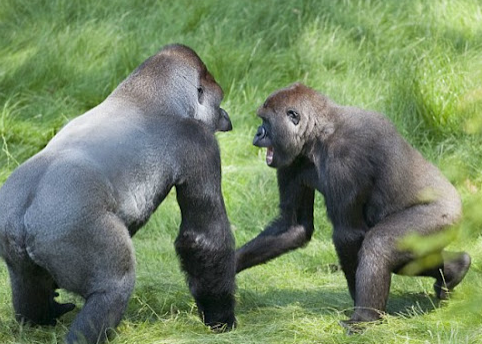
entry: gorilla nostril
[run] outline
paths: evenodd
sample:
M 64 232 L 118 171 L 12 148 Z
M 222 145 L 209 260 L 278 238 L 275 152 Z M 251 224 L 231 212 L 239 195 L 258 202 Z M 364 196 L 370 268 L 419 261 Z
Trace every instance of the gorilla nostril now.
M 260 139 L 266 136 L 266 131 L 264 127 L 260 126 L 257 131 L 256 136 L 259 140 Z
M 260 143 L 266 138 L 267 134 L 266 129 L 265 130 L 264 126 L 259 126 L 256 133 L 253 141 L 253 145 L 258 146 L 260 146 Z
M 229 119 L 229 116 L 227 112 L 223 109 L 221 109 L 223 117 L 227 119 Z

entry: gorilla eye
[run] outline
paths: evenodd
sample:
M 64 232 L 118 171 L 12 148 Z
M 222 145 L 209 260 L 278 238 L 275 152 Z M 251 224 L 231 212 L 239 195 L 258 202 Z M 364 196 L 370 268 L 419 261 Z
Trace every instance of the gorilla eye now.
M 296 125 L 298 125 L 300 118 L 299 113 L 294 110 L 291 109 L 287 111 L 287 115 L 292 122 Z
M 198 87 L 197 89 L 198 93 L 198 100 L 201 104 L 203 100 L 204 90 L 202 87 Z

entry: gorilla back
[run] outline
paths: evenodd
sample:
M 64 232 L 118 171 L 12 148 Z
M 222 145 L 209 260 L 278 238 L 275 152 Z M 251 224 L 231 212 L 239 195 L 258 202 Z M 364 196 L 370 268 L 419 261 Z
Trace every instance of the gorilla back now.
M 39 324 L 55 324 L 57 317 L 74 308 L 73 304 L 59 304 L 54 300 L 57 288 L 64 288 L 85 297 L 85 305 L 75 318 L 67 336 L 67 343 L 81 342 L 94 343 L 105 339 L 107 329 L 115 327 L 121 319 L 134 286 L 135 276 L 135 260 L 131 237 L 149 218 L 174 186 L 182 215 L 180 232 L 175 245 L 190 288 L 204 322 L 215 329 L 230 329 L 234 324 L 234 242 L 227 217 L 221 190 L 221 168 L 219 150 L 213 134 L 217 130 L 230 131 L 231 123 L 226 112 L 220 106 L 224 93 L 194 51 L 182 45 L 169 45 L 143 63 L 99 105 L 66 125 L 48 144 L 44 149 L 16 169 L 0 190 L 0 253 L 6 262 L 10 276 L 14 309 L 18 320 Z
M 461 216 L 461 202 L 457 191 L 435 166 L 427 161 L 399 135 L 393 125 L 382 115 L 353 107 L 339 106 L 323 95 L 301 84 L 296 84 L 273 93 L 257 111 L 263 122 L 257 131 L 253 144 L 267 148 L 266 163 L 276 168 L 280 198 L 280 214 L 266 229 L 236 252 L 237 272 L 261 263 L 309 243 L 313 232 L 313 206 L 315 189 L 323 194 L 328 216 L 333 225 L 333 240 L 356 310 L 348 323 L 377 320 L 385 309 L 392 273 L 407 273 L 405 267 L 424 258 L 400 247 L 401 239 L 410 234 L 425 236 L 440 232 L 455 223 Z M 438 247 L 429 253 L 439 261 L 435 266 L 425 266 L 415 274 L 435 278 L 434 288 L 438 297 L 443 298 L 462 280 L 470 265 L 470 256 L 464 252 L 451 254 Z

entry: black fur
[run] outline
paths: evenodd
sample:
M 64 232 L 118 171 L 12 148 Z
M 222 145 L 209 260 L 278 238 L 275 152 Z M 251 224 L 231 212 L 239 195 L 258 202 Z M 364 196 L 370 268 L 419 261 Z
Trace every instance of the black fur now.
M 328 215 L 333 225 L 333 238 L 338 257 L 348 283 L 350 294 L 355 304 L 355 311 L 348 323 L 377 320 L 385 309 L 392 272 L 405 273 L 404 267 L 418 258 L 409 250 L 400 249 L 399 243 L 407 234 L 416 233 L 424 236 L 440 232 L 457 221 L 461 214 L 461 202 L 457 191 L 442 175 L 437 168 L 427 161 L 399 135 L 392 124 L 382 115 L 351 107 L 338 106 L 324 96 L 301 84 L 295 84 L 272 94 L 258 111 L 258 116 L 264 121 L 257 131 L 253 144 L 267 148 L 267 164 L 277 169 L 280 198 L 280 215 L 266 229 L 236 252 L 237 272 L 261 263 L 304 245 L 309 241 L 313 232 L 313 210 L 314 190 L 320 191 L 324 197 Z M 453 289 L 463 278 L 470 265 L 470 257 L 465 253 L 436 252 L 441 264 L 417 272 L 421 276 L 430 276 L 436 279 L 434 286 L 438 297 L 446 299 L 446 291 Z
M 215 328 L 230 329 L 234 324 L 234 293 L 235 287 L 234 244 L 221 191 L 221 166 L 219 150 L 213 132 L 231 130 L 229 115 L 219 107 L 224 94 L 194 50 L 181 45 L 169 45 L 144 62 L 101 104 L 67 124 L 49 143 L 46 147 L 15 170 L 0 190 L 0 255 L 5 259 L 10 275 L 15 313 L 18 320 L 39 324 L 54 324 L 56 318 L 73 308 L 72 304 L 61 305 L 54 301 L 56 288 L 63 288 L 83 296 L 87 301 L 69 329 L 67 343 L 78 342 L 94 343 L 105 340 L 107 329 L 116 327 L 121 319 L 134 286 L 135 276 L 135 259 L 131 238 L 147 221 L 172 188 L 176 189 L 183 220 L 175 246 L 204 323 Z

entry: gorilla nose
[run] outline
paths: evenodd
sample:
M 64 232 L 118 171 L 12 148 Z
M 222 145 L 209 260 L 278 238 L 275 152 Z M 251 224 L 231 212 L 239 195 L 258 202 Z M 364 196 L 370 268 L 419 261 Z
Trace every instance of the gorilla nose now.
M 227 131 L 231 131 L 232 129 L 232 124 L 228 114 L 224 109 L 220 108 L 221 115 L 219 120 L 217 130 L 220 131 L 226 132 Z
M 266 135 L 266 130 L 263 126 L 259 126 L 253 141 L 253 145 L 257 145 L 259 141 L 263 139 Z
M 231 131 L 233 127 L 232 128 L 232 124 L 228 114 L 224 109 L 222 109 L 223 113 L 223 115 L 227 121 L 228 123 L 226 132 L 227 131 Z
M 229 117 L 228 113 L 223 109 L 221 109 L 221 111 L 223 115 L 223 117 L 227 123 L 226 123 L 224 131 L 229 131 L 233 130 L 233 125 L 231 123 L 231 119 Z

